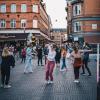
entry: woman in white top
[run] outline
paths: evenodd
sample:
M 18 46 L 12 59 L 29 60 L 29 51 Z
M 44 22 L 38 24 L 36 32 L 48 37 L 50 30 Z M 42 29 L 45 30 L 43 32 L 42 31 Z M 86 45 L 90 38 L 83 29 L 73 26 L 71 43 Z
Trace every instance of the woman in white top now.
M 55 47 L 54 45 L 50 47 L 52 48 L 50 49 L 49 50 L 49 54 L 48 52 L 47 58 L 46 71 L 46 79 L 47 83 L 53 83 L 53 74 L 52 74 L 54 69 L 55 63 L 55 58 L 56 54 Z

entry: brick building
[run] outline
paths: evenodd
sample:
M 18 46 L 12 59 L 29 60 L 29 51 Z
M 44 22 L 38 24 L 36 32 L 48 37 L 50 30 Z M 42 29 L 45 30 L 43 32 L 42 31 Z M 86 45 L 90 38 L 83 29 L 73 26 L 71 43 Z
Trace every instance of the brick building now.
M 53 28 L 51 31 L 51 38 L 53 42 L 60 46 L 61 46 L 64 41 L 65 41 L 67 37 L 66 38 L 67 33 L 66 35 L 67 31 L 65 28 Z
M 35 39 L 37 43 L 42 41 L 42 43 L 45 39 L 49 40 L 49 37 L 48 37 L 50 29 L 49 24 L 50 24 L 49 21 L 49 17 L 46 11 L 46 7 L 44 3 L 40 0 L 0 0 L 0 42 L 3 41 L 19 41 L 26 40 L 32 42 L 30 37 L 33 37 L 33 42 L 34 40 Z
M 83 36 L 86 40 L 87 42 L 89 39 L 93 39 L 93 41 L 99 39 L 100 37 L 100 0 L 67 0 L 67 4 L 66 8 L 67 14 L 67 33 L 68 33 L 70 38 L 71 38 L 75 41 L 79 41 L 77 40 L 83 41 Z M 94 37 L 95 34 L 95 39 Z

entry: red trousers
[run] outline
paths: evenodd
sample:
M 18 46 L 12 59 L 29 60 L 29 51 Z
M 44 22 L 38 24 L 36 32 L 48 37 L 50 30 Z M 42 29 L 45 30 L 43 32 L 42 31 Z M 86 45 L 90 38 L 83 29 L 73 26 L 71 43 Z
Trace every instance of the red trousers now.
M 46 70 L 46 78 L 47 82 L 49 79 L 49 77 L 52 82 L 53 80 L 53 72 L 55 65 L 55 61 L 47 61 Z

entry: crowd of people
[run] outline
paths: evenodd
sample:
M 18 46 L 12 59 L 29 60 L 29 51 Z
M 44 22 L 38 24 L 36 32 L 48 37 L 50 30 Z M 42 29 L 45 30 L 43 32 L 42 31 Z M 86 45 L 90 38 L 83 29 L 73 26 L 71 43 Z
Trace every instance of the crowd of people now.
M 92 76 L 91 72 L 88 66 L 89 58 L 89 52 L 91 52 L 87 44 L 84 44 L 82 49 L 80 51 L 79 45 L 77 44 L 70 44 L 59 46 L 58 46 L 53 43 L 49 43 L 51 44 L 46 44 L 44 48 L 41 46 L 40 45 L 36 46 L 33 47 L 32 44 L 28 44 L 27 46 L 24 46 L 19 50 L 13 47 L 12 45 L 8 47 L 7 45 L 5 46 L 4 47 L 1 56 L 2 61 L 1 62 L 1 87 L 6 88 L 10 88 L 11 86 L 10 84 L 9 86 L 10 74 L 11 65 L 14 69 L 16 59 L 19 60 L 17 59 L 21 58 L 21 63 L 25 63 L 24 74 L 33 73 L 33 67 L 32 63 L 34 58 L 36 57 L 37 59 L 37 64 L 38 66 L 45 66 L 45 79 L 47 84 L 52 84 L 54 79 L 53 72 L 55 67 L 58 67 L 61 72 L 64 71 L 68 71 L 67 69 L 69 61 L 72 65 L 74 70 L 74 76 L 75 80 L 74 81 L 75 83 L 79 83 L 80 68 L 82 68 L 82 75 L 86 75 L 85 70 L 85 68 L 88 72 L 88 75 L 89 77 Z M 43 64 L 43 58 L 45 61 L 44 65 Z

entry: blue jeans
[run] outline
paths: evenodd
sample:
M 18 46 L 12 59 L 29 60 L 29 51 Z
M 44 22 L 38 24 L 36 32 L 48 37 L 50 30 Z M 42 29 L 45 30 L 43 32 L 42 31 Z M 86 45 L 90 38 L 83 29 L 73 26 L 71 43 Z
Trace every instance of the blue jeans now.
M 32 59 L 26 59 L 26 63 L 25 67 L 24 72 L 32 72 Z
M 62 60 L 62 68 L 61 69 L 67 68 L 66 67 L 66 62 L 64 57 Z

